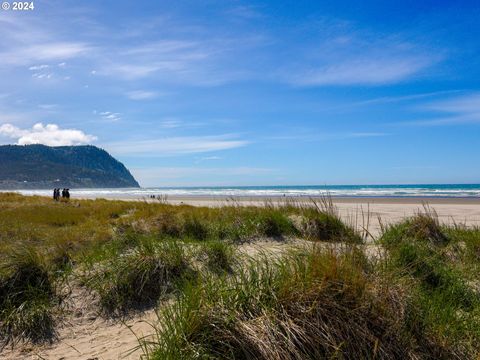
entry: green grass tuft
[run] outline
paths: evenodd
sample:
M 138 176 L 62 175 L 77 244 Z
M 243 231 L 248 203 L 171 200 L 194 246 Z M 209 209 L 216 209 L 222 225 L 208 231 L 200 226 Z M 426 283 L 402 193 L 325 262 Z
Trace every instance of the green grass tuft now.
M 273 263 L 265 259 L 253 263 L 231 278 L 207 279 L 202 283 L 187 287 L 178 302 L 162 311 L 156 346 L 149 358 L 166 360 L 181 359 L 308 359 L 331 358 L 367 358 L 394 359 L 430 357 L 441 358 L 452 354 L 440 344 L 433 346 L 424 335 L 411 332 L 405 325 L 407 316 L 416 317 L 411 312 L 414 308 L 408 306 L 408 299 L 385 283 L 376 283 L 364 273 L 363 265 L 365 260 L 356 251 L 341 255 L 315 250 L 308 253 L 298 253 Z
M 99 294 L 101 307 L 107 315 L 122 315 L 131 310 L 141 309 L 147 306 L 151 306 L 164 295 L 174 290 L 176 282 L 191 272 L 181 245 L 172 241 L 156 242 L 146 238 L 139 246 L 125 253 L 117 254 L 113 252 L 111 257 L 99 263 L 95 263 L 92 272 L 86 275 L 86 284 Z
M 235 256 L 235 251 L 232 245 L 229 244 L 224 241 L 210 241 L 203 245 L 202 253 L 206 258 L 206 266 L 212 271 L 219 274 L 224 273 L 231 273 L 233 270 L 233 266 L 236 261 Z
M 418 310 L 414 322 L 428 334 L 437 341 L 455 349 L 466 358 L 473 358 L 475 354 L 479 354 L 480 332 L 480 297 L 477 289 L 471 286 L 470 281 L 479 282 L 478 275 L 470 271 L 476 267 L 468 267 L 466 263 L 472 258 L 468 247 L 463 248 L 458 246 L 458 242 L 471 241 L 475 244 L 475 236 L 465 236 L 468 234 L 472 235 L 476 231 L 441 226 L 435 218 L 427 214 L 419 214 L 414 217 L 387 229 L 380 240 L 388 248 L 388 256 L 385 262 L 386 271 L 391 273 L 393 277 L 407 282 L 412 296 L 412 300 Z
M 353 228 L 345 224 L 336 214 L 320 211 L 316 211 L 312 209 L 312 210 L 306 212 L 302 225 L 302 233 L 305 238 L 316 241 L 338 242 L 351 243 L 362 243 L 362 238 Z
M 19 338 L 27 339 L 36 342 L 50 340 L 54 334 L 53 308 L 59 301 L 49 272 L 40 255 L 30 249 L 21 248 L 9 254 L 10 255 L 0 264 L 0 337 L 6 342 Z

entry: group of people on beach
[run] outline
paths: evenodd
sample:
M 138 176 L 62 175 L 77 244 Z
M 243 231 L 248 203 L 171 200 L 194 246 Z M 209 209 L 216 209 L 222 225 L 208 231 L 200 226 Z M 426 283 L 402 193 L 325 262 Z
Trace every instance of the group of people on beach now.
M 55 201 L 59 201 L 61 195 L 62 199 L 67 199 L 67 201 L 70 197 L 69 189 L 65 188 L 60 191 L 60 188 L 55 188 L 53 192 L 53 198 Z

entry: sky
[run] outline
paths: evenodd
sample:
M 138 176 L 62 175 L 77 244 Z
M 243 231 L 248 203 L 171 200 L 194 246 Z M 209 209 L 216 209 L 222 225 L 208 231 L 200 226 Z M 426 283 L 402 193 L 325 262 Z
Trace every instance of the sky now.
M 33 11 L 0 10 L 0 144 L 44 144 L 52 146 L 92 144 L 105 149 L 127 166 L 142 186 L 202 186 L 457 183 L 480 183 L 480 2 L 476 1 L 250 1 L 223 0 L 219 1 L 35 0 Z

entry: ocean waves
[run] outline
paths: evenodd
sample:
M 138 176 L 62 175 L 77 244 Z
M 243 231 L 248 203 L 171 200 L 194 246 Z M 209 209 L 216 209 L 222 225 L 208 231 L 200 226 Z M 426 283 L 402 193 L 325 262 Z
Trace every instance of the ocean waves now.
M 480 197 L 480 184 L 450 184 L 448 185 L 352 185 L 330 186 L 254 186 L 232 187 L 173 187 L 143 188 L 109 189 L 72 189 L 72 194 L 78 197 L 99 198 L 140 198 L 152 195 L 181 196 L 200 196 L 227 197 L 231 196 L 252 197 L 281 197 L 285 196 L 294 197 L 312 197 L 328 195 L 334 197 L 455 197 L 470 198 Z M 50 196 L 50 190 L 19 190 L 18 192 L 27 195 L 37 195 Z

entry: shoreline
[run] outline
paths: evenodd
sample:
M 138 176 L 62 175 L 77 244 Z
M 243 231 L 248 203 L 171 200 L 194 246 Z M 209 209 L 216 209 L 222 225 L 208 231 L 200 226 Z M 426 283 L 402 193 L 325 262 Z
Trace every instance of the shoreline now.
M 352 196 L 331 196 L 327 199 L 331 199 L 333 203 L 346 204 L 408 204 L 416 205 L 429 204 L 467 204 L 480 205 L 480 197 L 409 197 L 359 196 L 352 197 Z M 236 196 L 214 195 L 166 195 L 166 202 L 202 203 L 207 202 L 211 202 L 226 203 L 234 201 L 242 203 L 254 203 L 258 204 L 268 202 L 272 202 L 281 203 L 287 201 L 307 202 L 312 199 L 318 201 L 326 198 L 322 196 L 264 196 Z M 129 197 L 112 195 L 110 196 L 87 196 L 73 197 L 77 199 L 99 199 L 129 201 L 143 201 L 154 202 L 159 201 L 145 196 L 133 196 Z

